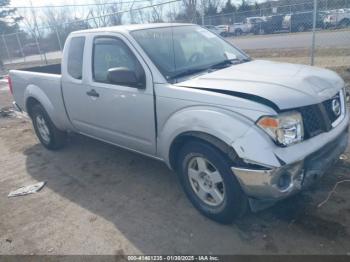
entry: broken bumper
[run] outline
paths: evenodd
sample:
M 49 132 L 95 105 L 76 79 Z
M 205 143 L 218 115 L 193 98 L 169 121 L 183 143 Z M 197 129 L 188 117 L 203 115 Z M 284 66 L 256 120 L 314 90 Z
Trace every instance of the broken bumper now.
M 318 178 L 322 176 L 333 163 L 338 160 L 340 155 L 344 152 L 347 146 L 348 136 L 348 127 L 333 140 L 325 145 L 315 152 L 307 156 L 302 160 L 291 164 L 287 164 L 280 167 L 271 169 L 260 167 L 256 169 L 252 168 L 244 168 L 232 167 L 232 171 L 236 176 L 244 191 L 250 199 L 252 210 L 258 210 L 262 209 L 266 206 L 268 206 L 279 200 L 291 195 L 305 188 Z

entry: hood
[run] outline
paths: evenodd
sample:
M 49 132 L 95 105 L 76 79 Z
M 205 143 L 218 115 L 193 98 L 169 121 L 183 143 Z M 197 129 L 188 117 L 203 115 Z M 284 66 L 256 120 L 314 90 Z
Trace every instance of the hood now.
M 189 80 L 176 84 L 178 86 L 203 89 L 204 90 L 242 97 L 259 102 L 266 102 L 275 105 L 280 110 L 300 107 L 319 103 L 333 96 L 344 86 L 344 82 L 335 72 L 325 69 L 303 65 L 276 62 L 259 60 L 253 60 L 253 61 L 231 66 L 230 67 L 195 77 Z

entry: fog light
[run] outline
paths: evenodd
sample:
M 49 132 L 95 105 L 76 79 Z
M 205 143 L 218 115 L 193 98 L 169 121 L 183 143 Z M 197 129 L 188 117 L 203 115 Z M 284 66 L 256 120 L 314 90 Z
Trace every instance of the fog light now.
M 286 189 L 290 186 L 291 182 L 291 176 L 287 173 L 282 174 L 279 178 L 277 186 L 282 190 Z

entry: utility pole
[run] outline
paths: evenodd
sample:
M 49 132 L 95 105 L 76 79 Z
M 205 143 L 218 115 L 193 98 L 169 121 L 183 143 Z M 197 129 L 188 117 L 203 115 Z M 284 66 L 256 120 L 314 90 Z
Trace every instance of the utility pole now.
M 317 14 L 317 0 L 314 0 L 313 18 L 312 38 L 311 52 L 310 63 L 313 67 L 314 63 L 315 47 L 315 36 L 316 32 Z
M 203 27 L 205 23 L 205 7 L 204 2 L 205 1 L 201 0 L 201 14 L 202 12 L 201 21 Z

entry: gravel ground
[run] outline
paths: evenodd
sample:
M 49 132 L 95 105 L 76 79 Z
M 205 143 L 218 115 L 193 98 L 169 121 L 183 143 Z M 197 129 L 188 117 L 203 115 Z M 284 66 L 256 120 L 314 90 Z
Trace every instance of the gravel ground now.
M 161 163 L 115 147 L 77 135 L 71 136 L 67 147 L 57 152 L 47 151 L 39 144 L 28 119 L 2 113 L 0 119 L 0 254 L 194 254 L 350 254 L 350 190 L 349 183 L 340 184 L 336 191 L 322 207 L 318 208 L 318 204 L 325 200 L 337 181 L 350 179 L 350 160 L 341 160 L 317 183 L 310 190 L 288 199 L 269 209 L 256 214 L 249 214 L 232 225 L 225 226 L 217 224 L 201 216 L 191 205 L 182 191 L 174 174 Z M 8 199 L 7 194 L 14 189 L 38 181 L 47 181 L 46 186 L 36 194 Z M 10 105 L 11 99 L 5 85 L 0 83 L 0 109 Z M 350 158 L 348 151 L 345 156 Z

